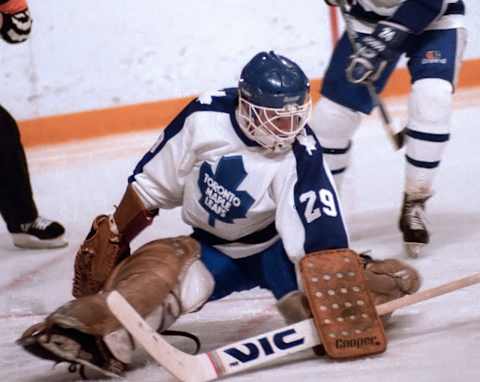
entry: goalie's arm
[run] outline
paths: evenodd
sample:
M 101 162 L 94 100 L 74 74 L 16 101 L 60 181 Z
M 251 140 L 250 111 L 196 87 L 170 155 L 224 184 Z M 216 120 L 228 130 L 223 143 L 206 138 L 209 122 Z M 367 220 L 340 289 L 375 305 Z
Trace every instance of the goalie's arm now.
M 138 163 L 129 179 L 129 185 L 119 205 L 113 215 L 101 215 L 95 218 L 87 238 L 77 253 L 75 263 L 75 275 L 73 289 L 73 297 L 79 297 L 96 293 L 100 290 L 115 266 L 130 254 L 129 247 L 130 241 L 152 222 L 159 209 L 166 209 L 178 206 L 182 203 L 184 180 L 183 174 L 188 173 L 188 165 L 192 162 L 188 131 L 189 123 L 186 118 L 191 114 L 191 104 L 162 131 L 157 141 Z
M 77 252 L 75 257 L 74 276 L 72 292 L 73 296 L 78 298 L 96 293 L 101 290 L 105 282 L 117 264 L 130 255 L 129 242 L 151 223 L 158 210 L 148 210 L 131 184 L 126 190 L 120 203 L 112 215 L 100 215 L 95 218 L 89 233 Z

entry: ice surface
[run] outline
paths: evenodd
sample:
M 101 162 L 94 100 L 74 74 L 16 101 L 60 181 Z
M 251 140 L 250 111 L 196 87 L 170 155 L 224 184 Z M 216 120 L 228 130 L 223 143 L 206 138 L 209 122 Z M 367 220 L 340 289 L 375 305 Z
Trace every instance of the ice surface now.
M 49 381 L 54 382 L 79 380 L 78 376 L 69 374 L 65 366 L 60 365 L 53 369 L 51 363 L 37 359 L 22 351 L 14 342 L 24 330 L 70 298 L 73 256 L 96 214 L 112 211 L 126 187 L 126 179 L 138 159 L 154 142 L 156 134 L 150 132 L 32 150 L 27 152 L 36 199 L 41 213 L 47 217 L 59 219 L 67 226 L 70 247 L 54 251 L 27 251 L 14 248 L 2 222 L 0 230 L 0 381 Z M 322 358 L 315 358 L 311 352 L 304 352 L 266 367 L 231 377 L 231 381 L 323 381 L 346 382 L 399 381 L 472 382 L 480 379 L 480 286 L 478 285 L 395 312 L 388 329 L 389 345 L 387 352 L 381 355 L 355 361 L 335 362 Z M 428 204 L 428 213 L 433 239 L 426 252 L 418 260 L 407 260 L 421 271 L 424 279 L 423 289 L 478 272 L 480 268 L 480 161 L 479 150 L 480 90 L 461 91 L 456 97 L 452 134 L 436 183 L 436 194 Z M 403 184 L 403 152 L 393 152 L 377 118 L 367 118 L 357 135 L 354 147 L 354 162 L 343 189 L 344 209 L 349 225 L 353 248 L 360 250 L 372 249 L 374 256 L 404 259 L 397 222 Z M 236 294 L 224 300 L 209 304 L 202 311 L 182 318 L 176 327 L 198 334 L 203 343 L 203 350 L 209 350 L 283 325 L 269 294 L 258 289 L 247 293 Z M 179 220 L 178 210 L 162 212 L 154 224 L 134 242 L 133 248 L 151 239 L 190 231 Z M 135 369 L 127 374 L 126 381 L 174 381 L 172 377 L 141 354 L 136 360 Z M 396 120 L 405 120 L 405 99 L 388 104 Z M 188 341 L 176 340 L 175 344 L 185 350 L 192 348 Z

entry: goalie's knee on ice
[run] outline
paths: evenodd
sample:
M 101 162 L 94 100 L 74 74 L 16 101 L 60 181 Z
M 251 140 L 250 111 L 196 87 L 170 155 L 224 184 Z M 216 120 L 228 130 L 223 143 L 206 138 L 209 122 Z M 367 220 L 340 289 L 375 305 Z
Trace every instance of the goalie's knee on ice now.
M 290 324 L 304 320 L 308 318 L 312 317 L 312 313 L 308 304 L 308 300 L 303 292 L 298 290 L 289 293 L 278 300 L 276 304 L 277 308 L 284 318 L 288 325 Z
M 183 313 L 187 313 L 192 312 L 200 308 L 208 299 L 214 290 L 215 282 L 213 277 L 204 264 L 199 260 L 192 263 L 180 284 L 180 291 Z

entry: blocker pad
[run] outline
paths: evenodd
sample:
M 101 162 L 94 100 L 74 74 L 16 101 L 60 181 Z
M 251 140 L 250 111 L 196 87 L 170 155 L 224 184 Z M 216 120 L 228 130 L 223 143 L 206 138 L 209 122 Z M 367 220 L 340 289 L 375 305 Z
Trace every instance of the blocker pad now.
M 314 321 L 327 354 L 332 358 L 350 358 L 385 352 L 387 343 L 382 322 L 377 313 L 372 299 L 368 291 L 364 274 L 363 266 L 358 255 L 354 251 L 347 249 L 321 251 L 309 254 L 300 261 L 300 269 L 307 298 L 314 317 Z

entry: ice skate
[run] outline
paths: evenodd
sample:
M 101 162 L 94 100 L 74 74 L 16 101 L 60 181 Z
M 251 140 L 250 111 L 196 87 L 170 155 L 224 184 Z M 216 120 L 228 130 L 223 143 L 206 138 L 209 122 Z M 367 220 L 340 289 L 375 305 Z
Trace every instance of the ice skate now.
M 431 196 L 421 196 L 405 194 L 399 223 L 399 227 L 403 235 L 404 244 L 407 255 L 412 258 L 417 258 L 421 253 L 425 245 L 429 243 L 429 233 L 426 226 L 425 203 Z
M 11 233 L 14 245 L 21 248 L 32 249 L 43 249 L 67 247 L 68 243 L 64 238 L 65 229 L 61 224 L 39 216 L 33 222 L 22 224 L 21 223 L 17 231 Z
M 70 372 L 79 372 L 83 379 L 88 379 L 85 373 L 87 368 L 92 373 L 99 373 L 104 376 L 115 378 L 121 376 L 126 369 L 126 365 L 116 359 L 110 352 L 101 339 L 70 328 L 63 328 L 58 325 L 49 326 L 44 322 L 31 326 L 16 343 L 21 346 L 27 351 L 36 356 L 41 358 L 59 363 L 65 362 L 70 364 L 69 369 Z

